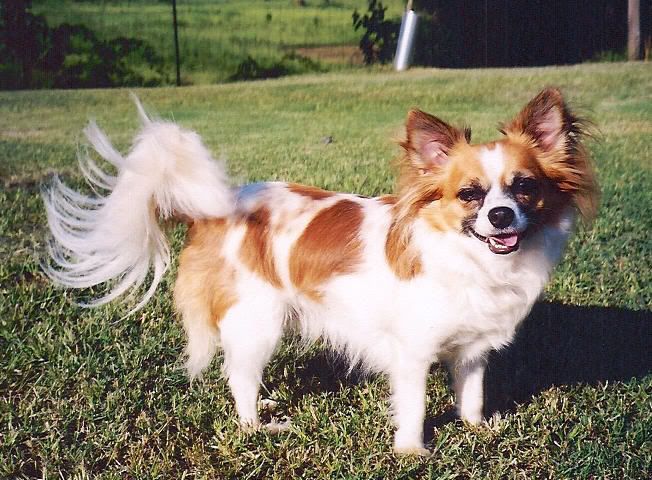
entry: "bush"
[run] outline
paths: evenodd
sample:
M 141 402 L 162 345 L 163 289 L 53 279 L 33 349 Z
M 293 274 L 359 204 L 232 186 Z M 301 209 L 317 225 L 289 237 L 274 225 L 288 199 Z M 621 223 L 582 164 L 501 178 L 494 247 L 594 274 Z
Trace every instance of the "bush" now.
M 366 64 L 391 62 L 396 51 L 400 29 L 401 19 L 385 19 L 386 7 L 378 0 L 368 0 L 368 12 L 364 15 L 360 15 L 356 9 L 353 14 L 353 25 L 356 31 L 361 28 L 364 32 L 359 44 Z M 447 63 L 451 55 L 451 46 L 452 38 L 440 18 L 438 10 L 441 6 L 434 0 L 416 1 L 414 7 L 419 17 L 412 63 L 416 65 L 433 66 Z
M 253 80 L 260 79 L 277 78 L 282 76 L 310 72 L 318 72 L 322 70 L 321 65 L 317 62 L 294 53 L 290 53 L 283 56 L 280 60 L 268 62 L 260 62 L 249 56 L 238 65 L 236 72 L 227 79 L 231 81 Z
M 0 88 L 9 89 L 34 88 L 75 88 L 159 85 L 168 79 L 163 71 L 163 61 L 150 45 L 140 39 L 120 37 L 108 40 L 101 40 L 89 29 L 82 25 L 63 24 L 55 28 L 49 28 L 43 17 L 34 15 L 28 11 L 32 2 L 21 0 L 6 0 L 2 5 L 0 15 Z M 136 64 L 146 66 L 138 71 L 131 66 Z
M 359 43 L 360 49 L 363 53 L 365 64 L 372 64 L 378 62 L 384 64 L 391 61 L 397 46 L 398 36 L 400 28 L 400 20 L 386 20 L 385 15 L 386 9 L 380 1 L 374 0 L 368 0 L 368 12 L 364 15 L 360 15 L 356 9 L 352 15 L 353 25 L 355 30 L 363 29 L 363 35 Z

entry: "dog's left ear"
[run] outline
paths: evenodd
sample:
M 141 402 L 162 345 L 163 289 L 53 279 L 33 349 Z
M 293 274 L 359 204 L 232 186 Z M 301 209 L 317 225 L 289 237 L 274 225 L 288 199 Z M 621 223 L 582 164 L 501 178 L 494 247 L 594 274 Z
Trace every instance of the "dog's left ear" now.
M 503 127 L 503 133 L 522 133 L 528 136 L 545 152 L 565 148 L 572 135 L 576 120 L 566 106 L 561 91 L 555 88 L 546 88 L 530 101 L 513 120 Z
M 503 127 L 502 132 L 508 135 L 527 135 L 544 154 L 541 158 L 541 166 L 546 176 L 554 182 L 560 191 L 570 194 L 576 206 L 586 221 L 590 221 L 596 214 L 599 200 L 599 191 L 587 150 L 581 142 L 586 133 L 584 122 L 573 114 L 567 106 L 560 91 L 555 88 L 546 88 L 533 98 L 511 122 Z

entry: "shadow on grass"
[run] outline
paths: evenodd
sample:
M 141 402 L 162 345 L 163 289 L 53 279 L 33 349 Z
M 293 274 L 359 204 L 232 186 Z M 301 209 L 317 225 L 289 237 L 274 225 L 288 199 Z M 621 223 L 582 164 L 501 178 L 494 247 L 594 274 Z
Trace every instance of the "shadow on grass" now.
M 296 371 L 285 379 L 279 379 L 282 383 L 287 384 L 291 387 L 292 397 L 297 403 L 305 395 L 325 393 L 338 393 L 346 386 L 355 386 L 366 382 L 370 375 L 356 367 L 350 368 L 350 364 L 345 357 L 324 347 L 316 352 L 296 361 Z M 277 381 L 267 382 L 268 388 L 278 388 L 279 378 Z
M 626 381 L 652 373 L 652 312 L 606 307 L 585 307 L 546 302 L 537 303 L 518 331 L 511 345 L 500 351 L 491 353 L 484 381 L 484 417 L 489 418 L 496 412 L 509 412 L 515 410 L 517 405 L 526 404 L 539 393 L 553 386 L 582 384 L 593 385 L 607 381 Z M 435 417 L 426 419 L 424 430 L 427 444 L 434 437 L 434 429 L 459 419 L 452 404 L 446 411 Z
M 492 352 L 484 381 L 485 393 L 484 415 L 489 418 L 493 413 L 513 410 L 516 405 L 528 402 L 534 395 L 553 386 L 580 384 L 592 385 L 607 381 L 625 381 L 652 373 L 652 311 L 634 311 L 620 308 L 571 306 L 557 303 L 544 302 L 537 303 L 517 334 L 511 346 L 498 352 Z
M 517 405 L 527 403 L 537 394 L 553 386 L 581 384 L 593 385 L 607 381 L 626 381 L 652 373 L 652 312 L 609 307 L 576 306 L 547 302 L 536 304 L 509 347 L 490 354 L 488 367 L 484 381 L 484 414 L 487 419 L 494 413 L 513 411 Z M 298 395 L 317 392 L 336 392 L 344 385 L 358 384 L 366 377 L 357 370 L 346 376 L 347 364 L 341 358 L 321 351 L 301 367 Z M 426 419 L 426 435 L 437 428 L 457 419 L 453 405 L 437 417 Z

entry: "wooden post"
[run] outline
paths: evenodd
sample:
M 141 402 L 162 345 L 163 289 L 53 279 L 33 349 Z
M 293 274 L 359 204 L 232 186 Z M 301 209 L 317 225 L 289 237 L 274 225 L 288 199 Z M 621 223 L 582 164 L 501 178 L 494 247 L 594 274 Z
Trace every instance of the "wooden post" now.
M 180 70 L 180 57 L 179 53 L 178 30 L 177 19 L 176 0 L 172 0 L 173 12 L 173 18 L 174 40 L 175 48 L 176 70 L 176 85 L 181 87 Z
M 628 60 L 633 61 L 641 59 L 641 42 L 640 19 L 640 0 L 628 0 Z

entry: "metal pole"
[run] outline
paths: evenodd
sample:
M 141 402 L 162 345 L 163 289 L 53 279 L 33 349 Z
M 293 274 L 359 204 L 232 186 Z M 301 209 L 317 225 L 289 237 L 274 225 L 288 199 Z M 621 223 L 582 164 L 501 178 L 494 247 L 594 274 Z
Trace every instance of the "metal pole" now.
M 418 16 L 412 9 L 412 0 L 409 0 L 407 7 L 402 19 L 398 42 L 397 49 L 394 61 L 394 66 L 397 71 L 402 71 L 407 69 L 410 63 L 417 30 L 417 24 Z
M 179 53 L 178 30 L 177 19 L 176 0 L 172 0 L 173 12 L 174 41 L 175 47 L 176 69 L 176 85 L 181 87 L 180 70 L 180 57 Z

